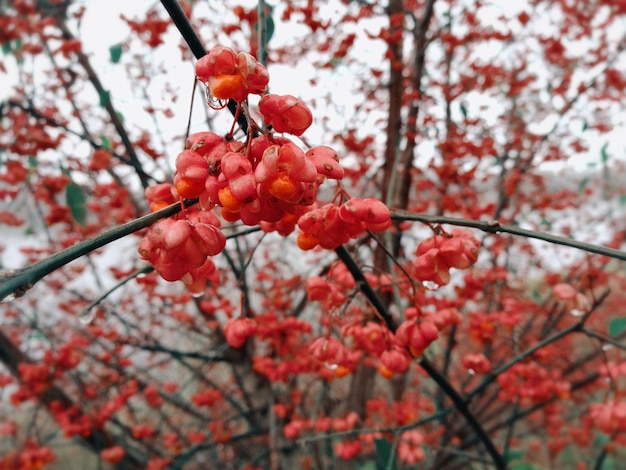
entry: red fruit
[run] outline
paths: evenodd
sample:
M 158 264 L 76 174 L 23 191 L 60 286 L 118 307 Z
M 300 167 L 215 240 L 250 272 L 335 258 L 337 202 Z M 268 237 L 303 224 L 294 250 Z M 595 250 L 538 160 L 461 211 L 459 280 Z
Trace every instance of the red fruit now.
M 416 356 L 422 353 L 438 336 L 438 331 L 434 323 L 426 322 L 419 324 L 414 321 L 405 321 L 400 325 L 396 331 L 395 336 L 398 346 L 408 348 L 412 354 Z
M 286 424 L 283 428 L 283 432 L 284 436 L 288 439 L 293 439 L 299 436 L 304 427 L 304 423 L 298 419 Z
M 269 79 L 268 73 L 265 67 L 261 64 L 251 55 L 245 52 L 240 52 L 237 56 L 237 67 L 238 73 L 242 76 L 245 83 L 247 92 L 249 93 L 261 95 L 265 93 Z
M 196 75 L 201 82 L 206 82 L 212 77 L 220 75 L 233 75 L 237 73 L 237 56 L 233 50 L 224 46 L 218 46 L 213 49 L 205 56 L 198 60 L 195 66 Z
M 207 282 L 214 284 L 219 283 L 219 274 L 211 258 L 207 258 L 205 262 L 202 266 L 195 268 L 188 268 L 188 271 L 181 279 L 186 285 L 189 292 L 197 294 L 204 292 Z
M 317 171 L 314 165 L 310 160 L 306 158 L 304 152 L 293 143 L 289 142 L 284 144 L 268 146 L 263 153 L 262 158 L 255 170 L 255 177 L 258 183 L 268 181 L 277 177 L 281 174 L 286 174 L 296 181 L 311 183 L 316 181 Z
M 177 263 L 185 267 L 185 272 L 190 268 L 196 268 L 205 263 L 207 257 L 198 244 L 193 238 L 188 238 L 180 248 L 173 250 L 167 250 L 163 259 L 163 264 L 173 264 Z
M 209 88 L 212 95 L 216 98 L 225 100 L 229 99 L 233 99 L 236 101 L 244 101 L 247 95 L 247 90 L 244 83 L 242 75 L 221 75 L 216 77 L 211 77 L 209 80 Z
M 313 162 L 319 175 L 329 178 L 339 180 L 343 178 L 344 174 L 344 170 L 340 165 L 336 151 L 329 147 L 325 146 L 317 146 L 308 150 L 305 155 Z
M 444 240 L 439 250 L 439 255 L 447 266 L 459 269 L 465 269 L 472 265 L 472 261 L 467 256 L 465 252 L 465 247 L 462 240 L 452 238 Z
M 330 290 L 330 286 L 326 280 L 319 276 L 312 276 L 307 279 L 306 283 L 306 287 L 307 297 L 310 301 L 321 301 L 326 299 L 328 295 Z
M 120 446 L 114 446 L 102 450 L 100 453 L 100 457 L 107 462 L 116 465 L 120 463 L 123 458 L 125 454 L 124 448 Z
M 418 257 L 413 267 L 413 274 L 419 281 L 428 281 L 433 282 L 439 286 L 447 284 L 450 280 L 449 267 L 439 258 L 439 249 L 431 249 Z
M 245 203 L 249 203 L 258 197 L 256 180 L 252 174 L 248 174 L 229 181 L 229 187 L 232 195 L 237 199 Z
M 362 199 L 356 198 L 352 198 L 344 203 L 341 209 L 342 212 L 346 211 L 350 213 L 359 220 L 367 224 L 386 224 L 390 219 L 390 212 L 385 204 L 377 199 L 371 198 Z
M 314 236 L 308 233 L 304 232 L 300 232 L 297 237 L 297 244 L 299 248 L 305 251 L 310 250 L 314 248 L 319 245 L 319 240 Z
M 381 364 L 385 367 L 385 369 L 394 373 L 402 373 L 406 371 L 410 365 L 411 359 L 404 349 L 397 348 L 392 348 L 394 349 L 386 350 L 381 354 L 380 359 Z M 379 368 L 379 372 L 387 378 L 383 373 L 385 370 L 381 371 Z
M 291 142 L 286 138 L 276 136 L 272 136 L 271 138 L 267 135 L 262 135 L 251 140 L 249 147 L 249 153 L 252 160 L 256 162 L 260 161 L 266 149 L 272 145 L 281 145 Z
M 192 225 L 192 237 L 205 256 L 214 256 L 220 253 L 224 250 L 226 242 L 226 238 L 220 230 L 212 225 L 200 223 Z
M 302 102 L 296 98 L 290 95 L 278 96 L 280 95 L 267 94 L 259 101 L 259 110 L 263 116 L 265 123 L 272 126 L 276 132 L 286 132 L 298 136 L 302 135 L 312 123 L 312 114 L 308 107 Z
M 426 321 L 419 324 L 418 328 L 424 340 L 429 344 L 437 339 L 439 335 L 439 331 L 436 325 L 430 321 Z
M 191 226 L 187 220 L 177 220 L 170 224 L 166 231 L 164 235 L 164 240 L 165 248 L 170 250 L 178 247 L 182 245 L 191 236 L 192 232 Z
M 464 367 L 472 370 L 476 373 L 485 373 L 489 372 L 491 365 L 487 358 L 481 353 L 468 353 L 463 357 L 462 362 Z
M 199 154 L 191 150 L 185 150 L 178 155 L 175 163 L 177 171 L 174 180 L 174 184 L 179 195 L 185 198 L 194 198 L 200 196 L 205 189 L 205 184 L 206 180 L 209 175 L 208 166 L 204 158 Z
M 350 460 L 357 457 L 361 453 L 362 445 L 360 441 L 356 440 L 354 441 L 340 442 L 335 445 L 335 452 L 337 456 L 344 460 Z
M 159 184 L 148 187 L 145 191 L 145 196 L 149 203 L 150 209 L 153 212 L 160 209 L 177 202 L 176 191 L 173 185 L 166 183 Z
M 210 407 L 214 405 L 216 401 L 220 399 L 222 395 L 220 391 L 216 389 L 208 389 L 196 393 L 191 396 L 191 399 L 194 404 L 199 407 L 205 406 Z
M 298 183 L 286 175 L 281 175 L 270 182 L 268 186 L 268 192 L 278 200 L 293 203 L 297 203 L 300 199 L 302 195 L 302 189 L 299 183 Z
M 223 219 L 228 222 L 235 222 L 239 220 L 240 220 L 240 215 L 239 213 L 231 212 L 229 210 L 222 207 L 221 214 Z
M 230 187 L 226 187 L 219 190 L 218 194 L 219 204 L 223 207 L 228 211 L 232 213 L 239 213 L 244 205 L 244 202 L 235 197 L 232 193 Z
M 249 160 L 245 156 L 240 153 L 234 152 L 229 152 L 222 157 L 221 168 L 223 174 L 227 180 L 235 179 L 244 175 L 251 174 L 253 173 L 252 166 Z
M 187 137 L 185 148 L 193 151 L 203 156 L 204 156 L 212 149 L 218 145 L 223 143 L 224 141 L 222 137 L 212 132 L 208 132 L 199 132 L 192 134 Z
M 321 362 L 335 364 L 341 364 L 346 361 L 347 351 L 344 345 L 335 338 L 318 338 L 309 346 L 308 350 L 310 354 Z
M 224 327 L 224 335 L 229 345 L 234 348 L 238 348 L 243 346 L 248 338 L 257 332 L 257 326 L 253 319 L 247 318 L 230 318 Z

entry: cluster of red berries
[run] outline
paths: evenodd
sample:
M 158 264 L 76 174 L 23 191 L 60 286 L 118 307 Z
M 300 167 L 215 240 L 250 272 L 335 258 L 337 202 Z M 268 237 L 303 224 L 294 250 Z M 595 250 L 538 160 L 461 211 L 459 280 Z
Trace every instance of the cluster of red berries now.
M 305 153 L 297 145 L 285 138 L 264 135 L 251 139 L 247 145 L 241 142 L 230 141 L 211 132 L 201 132 L 189 136 L 185 150 L 176 158 L 176 174 L 174 178 L 174 185 L 177 193 L 183 198 L 199 198 L 201 209 L 208 210 L 219 205 L 224 219 L 228 221 L 240 220 L 247 225 L 255 225 L 261 222 L 278 223 L 284 216 L 293 219 L 294 214 L 305 213 L 306 207 L 316 203 L 318 186 L 327 178 L 338 179 L 343 178 L 343 170 L 339 164 L 336 151 L 324 146 L 314 147 Z M 297 219 L 291 221 L 292 231 Z
M 250 94 L 265 94 L 269 78 L 266 68 L 249 54 L 219 46 L 196 63 L 196 77 L 207 86 L 211 96 L 223 100 L 233 99 L 248 121 L 250 132 L 245 141 L 234 140 L 231 135 L 221 136 L 211 132 L 199 132 L 188 137 L 185 148 L 175 160 L 176 172 L 172 184 L 159 184 L 145 191 L 151 210 L 157 210 L 182 199 L 199 199 L 199 205 L 169 220 L 162 220 L 149 229 L 139 248 L 142 258 L 148 260 L 166 280 L 183 280 L 193 290 L 200 291 L 204 280 L 218 276 L 210 257 L 224 250 L 225 239 L 219 230 L 219 220 L 208 211 L 219 206 L 223 219 L 230 222 L 239 221 L 251 226 L 259 224 L 266 231 L 276 230 L 284 236 L 294 231 L 297 223 L 303 231 L 298 240 L 299 247 L 306 249 L 319 245 L 325 248 L 334 248 L 368 230 L 380 231 L 390 227 L 390 214 L 385 205 L 374 199 L 351 199 L 339 206 L 331 204 L 315 209 L 318 187 L 327 179 L 342 180 L 344 171 L 334 150 L 325 146 L 314 147 L 305 152 L 289 139 L 274 135 L 274 130 L 299 136 L 312 124 L 312 114 L 306 105 L 293 96 L 264 95 L 257 106 L 269 131 L 253 121 L 244 102 Z
M 396 373 L 402 373 L 406 371 L 411 363 L 412 359 L 409 353 L 414 357 L 420 356 L 428 346 L 438 338 L 439 334 L 439 329 L 435 323 L 429 320 L 421 321 L 414 319 L 409 319 L 401 324 L 396 331 L 389 344 L 388 348 L 383 351 L 380 355 L 380 362 L 378 368 L 379 373 L 386 378 L 390 378 Z
M 218 228 L 220 222 L 213 213 L 204 211 L 194 211 L 187 214 L 185 219 L 162 219 L 152 226 L 139 244 L 139 252 L 142 258 L 150 262 L 163 278 L 169 281 L 183 280 L 191 292 L 203 292 L 207 279 L 214 282 L 218 281 L 216 268 L 210 257 L 219 253 L 225 248 L 226 238 Z
M 615 400 L 604 403 L 595 403 L 589 406 L 589 414 L 595 427 L 607 435 L 613 435 L 626 431 L 626 401 L 619 401 Z
M 390 212 L 386 205 L 380 201 L 372 198 L 361 199 L 353 198 L 339 206 L 334 203 L 330 203 L 306 213 L 298 220 L 298 226 L 301 230 L 297 240 L 298 246 L 304 250 L 309 250 L 319 245 L 323 248 L 334 249 L 369 230 L 375 232 L 387 230 L 391 226 Z
M 450 280 L 449 268 L 467 269 L 477 261 L 480 243 L 469 231 L 457 229 L 446 235 L 437 235 L 421 242 L 416 249 L 417 259 L 413 267 L 413 274 L 418 280 L 432 282 L 439 286 L 448 284 Z
M 207 84 L 212 96 L 216 98 L 225 100 L 230 99 L 240 102 L 244 101 L 249 94 L 255 94 L 262 95 L 266 90 L 269 80 L 267 69 L 251 55 L 245 52 L 236 53 L 228 47 L 218 46 L 212 50 L 205 56 L 198 60 L 195 67 L 196 76 L 202 82 Z

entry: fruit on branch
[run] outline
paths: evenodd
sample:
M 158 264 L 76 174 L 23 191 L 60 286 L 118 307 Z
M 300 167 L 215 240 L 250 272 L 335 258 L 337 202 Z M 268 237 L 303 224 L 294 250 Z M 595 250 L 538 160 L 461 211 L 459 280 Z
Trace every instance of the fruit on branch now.
M 408 354 L 405 349 L 398 347 L 394 347 L 384 351 L 380 357 L 380 364 L 378 370 L 381 375 L 388 379 L 392 377 L 394 373 L 403 373 L 409 368 L 412 359 Z
M 174 181 L 174 185 L 179 195 L 184 198 L 195 198 L 200 196 L 204 190 L 205 182 L 209 174 L 208 164 L 204 158 L 199 154 L 191 150 L 185 150 L 177 156 L 175 164 L 177 171 Z
M 395 332 L 395 337 L 396 343 L 399 347 L 406 348 L 415 356 L 420 356 L 428 346 L 438 338 L 439 332 L 438 328 L 433 322 L 425 321 L 419 323 L 413 319 L 402 323 Z
M 363 234 L 369 230 L 376 232 L 383 231 L 390 227 L 391 223 L 389 210 L 382 202 L 371 198 L 365 199 L 351 198 L 340 206 L 330 203 L 306 213 L 299 219 L 298 226 L 302 231 L 298 237 L 298 246 L 304 250 L 311 249 L 318 245 L 323 248 L 334 249 Z
M 485 373 L 489 372 L 491 365 L 489 361 L 484 354 L 480 353 L 469 353 L 463 356 L 462 363 L 465 368 L 478 374 Z
M 188 219 L 164 219 L 159 221 L 149 229 L 147 234 L 141 241 L 139 245 L 139 252 L 142 258 L 148 260 L 165 280 L 172 281 L 181 280 L 189 286 L 190 290 L 194 291 L 198 288 L 197 281 L 210 279 L 217 282 L 215 266 L 209 257 L 218 254 L 224 249 L 226 241 L 225 236 L 216 228 L 221 224 L 216 216 L 210 212 L 194 210 L 188 212 Z
M 425 240 L 420 243 L 416 250 L 417 259 L 413 267 L 413 275 L 421 281 L 430 281 L 440 286 L 450 283 L 450 268 L 467 269 L 477 261 L 480 242 L 474 238 L 472 234 L 465 230 L 458 229 L 453 231 L 448 235 L 438 235 Z
M 245 344 L 246 340 L 257 332 L 257 325 L 255 321 L 250 318 L 244 317 L 246 318 L 232 318 L 228 320 L 224 327 L 224 335 L 229 345 L 234 348 L 240 348 Z
M 300 137 L 312 123 L 312 113 L 306 105 L 295 97 L 290 95 L 281 96 L 272 94 L 267 94 L 261 98 L 258 107 L 264 119 L 265 124 L 272 126 L 275 131 L 280 132 L 286 132 Z
M 249 94 L 257 94 L 262 95 L 266 90 L 269 78 L 266 68 L 252 56 L 245 52 L 236 53 L 230 48 L 223 46 L 218 46 L 212 50 L 205 56 L 198 60 L 195 67 L 196 75 L 201 82 L 207 83 L 212 96 L 223 100 L 232 99 L 238 102 L 244 102 Z
M 351 199 L 341 205 L 328 204 L 316 209 L 318 187 L 328 179 L 342 180 L 344 173 L 336 152 L 327 146 L 317 146 L 305 151 L 288 139 L 273 134 L 284 131 L 300 137 L 312 123 L 312 114 L 308 107 L 294 96 L 269 94 L 261 97 L 259 111 L 274 130 L 263 130 L 250 116 L 245 107 L 240 107 L 248 123 L 248 128 L 260 131 L 261 135 L 238 142 L 229 135 L 223 137 L 211 132 L 199 132 L 188 137 L 185 148 L 176 158 L 173 184 L 160 184 L 147 189 L 146 194 L 151 210 L 157 210 L 184 198 L 199 198 L 199 208 L 188 209 L 168 220 L 163 220 L 151 227 L 139 246 L 140 255 L 152 264 L 165 280 L 182 280 L 192 289 L 201 292 L 203 279 L 217 279 L 215 267 L 209 258 L 225 248 L 225 237 L 218 231 L 219 221 L 209 211 L 220 206 L 222 218 L 229 222 L 240 221 L 249 226 L 260 224 L 264 231 L 277 231 L 286 237 L 299 225 L 302 231 L 298 237 L 298 246 L 304 250 L 319 246 L 332 249 L 369 230 L 382 231 L 390 226 L 390 211 L 382 202 L 374 199 Z M 207 84 L 213 97 L 244 102 L 249 94 L 264 94 L 269 80 L 268 71 L 249 54 L 218 46 L 197 62 L 195 70 L 199 80 Z M 344 196 L 340 189 L 337 196 Z

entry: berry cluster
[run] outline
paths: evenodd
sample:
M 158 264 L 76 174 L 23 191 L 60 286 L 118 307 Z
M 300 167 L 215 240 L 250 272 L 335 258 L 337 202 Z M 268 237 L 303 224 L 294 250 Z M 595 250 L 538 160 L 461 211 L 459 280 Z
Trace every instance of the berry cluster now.
M 333 203 L 327 204 L 319 208 L 306 213 L 298 220 L 298 226 L 302 230 L 297 239 L 298 246 L 304 250 L 309 250 L 319 245 L 323 248 L 334 249 L 369 230 L 374 232 L 383 231 L 391 226 L 390 210 L 381 201 L 371 198 L 364 199 L 352 198 L 339 206 Z
M 300 101 L 296 98 L 290 95 L 281 96 L 269 94 L 262 97 L 258 106 L 266 124 L 273 127 L 276 132 L 286 132 L 300 137 L 306 129 L 312 124 L 312 115 L 309 109 Z
M 413 275 L 421 281 L 428 281 L 440 286 L 447 284 L 450 280 L 449 268 L 467 269 L 477 261 L 480 242 L 468 231 L 457 229 L 446 235 L 438 235 L 423 241 L 419 244 L 416 250 L 417 259 L 413 267 Z
M 267 69 L 251 55 L 245 52 L 236 53 L 228 47 L 219 46 L 197 61 L 195 68 L 197 78 L 202 82 L 207 84 L 212 96 L 224 100 L 231 99 L 243 103 L 249 94 L 255 94 L 262 95 L 266 90 L 269 80 Z
M 204 211 L 196 211 L 187 214 L 187 219 L 163 219 L 154 224 L 139 244 L 139 252 L 141 257 L 149 261 L 165 280 L 172 281 L 181 280 L 187 284 L 190 292 L 200 292 L 204 290 L 206 280 L 216 281 L 217 272 L 215 266 L 210 257 L 219 253 L 225 248 L 226 238 L 218 228 L 220 222 L 213 213 Z
M 332 203 L 316 209 L 318 187 L 327 179 L 342 180 L 344 171 L 334 150 L 325 146 L 317 146 L 305 151 L 289 139 L 273 134 L 278 131 L 299 136 L 312 124 L 312 114 L 306 105 L 293 96 L 263 95 L 257 107 L 268 128 L 258 125 L 249 114 L 246 100 L 249 94 L 264 95 L 269 79 L 267 69 L 249 54 L 219 46 L 196 63 L 196 77 L 206 85 L 212 98 L 237 101 L 238 112 L 247 118 L 249 133 L 245 140 L 235 140 L 231 134 L 221 136 L 211 132 L 198 132 L 188 137 L 185 148 L 176 158 L 173 184 L 160 184 L 147 189 L 146 194 L 151 210 L 157 210 L 182 199 L 199 199 L 199 206 L 187 210 L 169 220 L 162 220 L 149 229 L 139 248 L 142 258 L 149 260 L 165 280 L 183 280 L 194 291 L 201 291 L 204 280 L 218 276 L 210 257 L 224 250 L 225 238 L 218 229 L 220 221 L 210 212 L 215 206 L 220 208 L 222 218 L 229 222 L 240 221 L 249 226 L 260 224 L 264 231 L 277 231 L 285 237 L 295 230 L 296 223 L 303 230 L 297 242 L 302 249 L 309 249 L 319 245 L 324 248 L 334 248 L 368 230 L 379 231 L 390 227 L 390 212 L 382 202 L 372 199 L 350 199 L 339 206 Z M 337 197 L 346 196 L 341 189 Z
M 341 179 L 344 171 L 339 164 L 337 154 L 330 148 L 322 146 L 312 148 L 306 153 L 288 139 L 267 134 L 250 139 L 247 144 L 228 140 L 210 132 L 200 132 L 189 137 L 186 148 L 176 159 L 175 189 L 182 198 L 200 198 L 200 205 L 205 211 L 219 205 L 224 219 L 228 221 L 240 220 L 247 225 L 255 225 L 261 222 L 276 223 L 286 216 L 291 219 L 294 214 L 304 213 L 306 207 L 316 203 L 318 186 L 327 178 Z M 295 226 L 295 219 L 290 225 Z

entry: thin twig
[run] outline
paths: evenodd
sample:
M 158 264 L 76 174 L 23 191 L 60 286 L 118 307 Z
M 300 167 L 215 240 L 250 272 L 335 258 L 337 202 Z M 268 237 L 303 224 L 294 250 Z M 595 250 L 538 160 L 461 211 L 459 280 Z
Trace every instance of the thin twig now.
M 392 210 L 391 218 L 395 220 L 410 221 L 417 221 L 429 224 L 444 224 L 474 228 L 489 233 L 508 233 L 514 235 L 541 240 L 551 243 L 570 247 L 589 252 L 606 256 L 624 261 L 626 261 L 626 252 L 598 245 L 577 241 L 570 238 L 539 232 L 523 229 L 510 225 L 502 224 L 497 221 L 480 221 L 458 218 L 420 214 L 399 210 Z
M 189 47 L 194 56 L 199 59 L 207 54 L 207 52 L 179 4 L 177 0 L 161 0 L 162 4 Z M 237 104 L 234 100 L 230 99 L 227 106 L 232 115 L 237 118 L 237 122 L 244 133 L 247 133 L 248 128 L 248 124 L 244 115 L 237 112 Z
M 504 469 L 506 465 L 504 460 L 487 434 L 480 424 L 469 410 L 467 403 L 447 380 L 445 377 L 440 374 L 427 358 L 422 357 L 419 364 L 452 401 L 456 409 L 462 414 L 474 431 L 477 437 L 484 445 L 492 459 L 497 469 Z M 389 329 L 394 333 L 397 327 L 391 316 L 367 281 L 365 277 L 356 263 L 344 246 L 340 246 L 335 251 L 339 258 L 343 261 L 347 268 L 354 278 L 361 291 L 367 298 L 374 307 Z
M 37 263 L 17 271 L 13 274 L 3 272 L 5 279 L 0 282 L 0 301 L 12 293 L 16 297 L 22 296 L 37 282 L 50 273 L 74 260 L 108 244 L 149 226 L 159 220 L 176 214 L 181 211 L 181 203 L 177 203 L 122 225 L 111 230 L 79 243 L 57 253 Z M 186 208 L 197 203 L 197 199 L 183 201 Z

